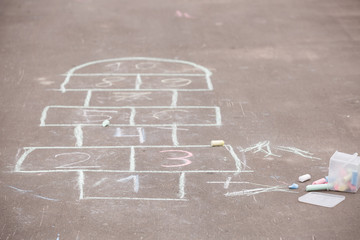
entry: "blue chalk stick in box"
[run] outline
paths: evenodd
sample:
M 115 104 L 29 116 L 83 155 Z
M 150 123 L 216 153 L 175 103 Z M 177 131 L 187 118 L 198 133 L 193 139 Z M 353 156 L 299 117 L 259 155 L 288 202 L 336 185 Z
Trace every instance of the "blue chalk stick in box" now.
M 358 172 L 354 171 L 352 172 L 351 183 L 354 187 L 355 186 L 357 185 Z

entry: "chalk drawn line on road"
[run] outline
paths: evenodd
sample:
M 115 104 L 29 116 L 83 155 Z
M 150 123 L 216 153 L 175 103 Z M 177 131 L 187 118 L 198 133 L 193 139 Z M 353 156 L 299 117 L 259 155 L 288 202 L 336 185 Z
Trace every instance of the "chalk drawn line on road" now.
M 143 91 L 150 92 L 169 92 L 173 91 L 186 92 L 196 92 L 211 91 L 213 90 L 205 89 L 177 89 L 173 88 L 153 89 L 139 89 L 125 88 L 119 89 L 115 88 L 111 89 L 106 89 L 88 88 L 83 88 L 79 89 L 66 89 L 67 92 L 86 92 L 90 91 L 95 92 L 145 92 Z M 61 91 L 61 89 L 48 89 L 50 90 L 57 91 Z
M 240 190 L 229 192 L 229 191 L 224 194 L 224 196 L 228 197 L 245 196 L 251 196 L 256 195 L 261 193 L 276 192 L 297 193 L 299 193 L 298 192 L 291 190 L 289 190 L 287 186 L 283 186 L 279 185 L 274 186 L 256 183 L 251 182 L 239 181 L 231 181 L 231 178 L 228 178 L 227 181 L 207 181 L 208 184 L 219 184 L 224 185 L 224 189 L 228 189 L 230 184 L 231 185 L 245 185 L 243 184 L 257 186 L 259 187 L 253 188 L 247 188 Z

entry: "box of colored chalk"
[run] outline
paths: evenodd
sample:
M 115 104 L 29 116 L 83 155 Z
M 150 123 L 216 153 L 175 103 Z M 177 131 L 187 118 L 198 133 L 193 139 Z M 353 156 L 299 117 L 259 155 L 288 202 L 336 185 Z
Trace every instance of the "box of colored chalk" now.
M 356 193 L 360 186 L 360 158 L 357 153 L 353 154 L 353 155 L 340 152 L 336 151 L 330 159 L 328 179 L 329 189 L 330 190 L 347 192 L 351 192 Z

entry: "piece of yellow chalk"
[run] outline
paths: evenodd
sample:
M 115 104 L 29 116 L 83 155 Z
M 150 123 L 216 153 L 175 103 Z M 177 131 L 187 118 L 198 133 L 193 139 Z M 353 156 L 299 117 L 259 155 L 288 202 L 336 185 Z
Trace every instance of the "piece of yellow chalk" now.
M 211 146 L 214 147 L 220 146 L 224 146 L 225 142 L 222 140 L 212 140 L 211 142 Z
M 343 178 L 345 182 L 349 182 L 351 180 L 352 174 L 351 172 L 350 174 L 349 174 Z

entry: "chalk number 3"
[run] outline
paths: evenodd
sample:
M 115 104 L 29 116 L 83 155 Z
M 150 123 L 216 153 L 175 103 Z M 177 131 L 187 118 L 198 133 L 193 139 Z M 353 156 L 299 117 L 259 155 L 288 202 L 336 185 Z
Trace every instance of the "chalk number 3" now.
M 192 161 L 188 159 L 188 158 L 193 156 L 194 155 L 190 152 L 182 150 L 163 150 L 165 151 L 160 151 L 160 153 L 171 152 L 176 152 L 183 153 L 186 155 L 178 157 L 168 158 L 167 159 L 175 161 L 179 161 L 183 162 L 181 164 L 167 165 L 160 165 L 163 167 L 168 167 L 166 168 L 175 167 L 180 167 L 188 165 L 192 163 Z

